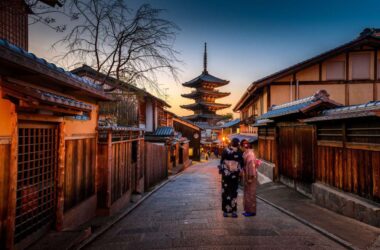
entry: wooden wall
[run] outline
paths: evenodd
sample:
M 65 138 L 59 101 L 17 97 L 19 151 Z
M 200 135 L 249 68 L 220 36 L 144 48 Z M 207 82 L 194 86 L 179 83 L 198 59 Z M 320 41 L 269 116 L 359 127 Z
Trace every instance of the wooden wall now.
M 0 3 L 0 38 L 5 39 L 14 44 L 28 51 L 28 18 L 26 6 L 22 0 L 2 0 Z
M 313 168 L 315 163 L 313 162 L 314 156 L 314 147 L 315 141 L 313 132 L 313 126 L 297 124 L 289 124 L 289 126 L 279 126 L 278 153 L 278 158 L 279 174 L 298 181 L 311 184 L 314 180 Z
M 258 146 L 258 157 L 270 162 L 277 163 L 277 157 L 276 140 L 276 136 L 277 136 L 275 127 L 260 127 L 258 130 L 259 139 Z
M 66 140 L 65 145 L 66 149 L 65 162 L 64 201 L 64 211 L 66 211 L 82 202 L 94 194 L 95 194 L 95 177 L 96 155 L 96 138 L 88 138 L 84 139 Z
M 163 180 L 167 178 L 168 174 L 167 164 L 168 160 L 168 148 L 164 145 L 154 143 L 150 143 L 146 142 L 145 145 L 145 188 L 146 190 Z
M 183 137 L 186 137 L 189 141 L 189 147 L 193 149 L 193 154 L 190 158 L 194 160 L 199 161 L 200 159 L 200 148 L 201 146 L 200 141 L 201 137 L 201 133 L 200 129 L 195 129 L 189 126 L 187 126 L 182 123 L 175 120 L 173 122 L 173 126 L 175 130 L 181 133 L 182 133 Z M 199 134 L 197 138 L 194 137 L 195 134 Z
M 115 131 L 102 131 L 98 143 L 98 183 L 97 191 L 98 197 L 98 207 L 101 209 L 110 209 L 109 212 L 115 211 L 124 205 L 120 205 L 130 201 L 129 200 L 132 192 L 143 192 L 143 188 L 140 187 L 140 182 L 144 174 L 143 168 L 144 164 L 143 152 L 144 142 L 143 138 L 139 138 L 139 132 L 123 131 L 119 132 Z M 117 201 L 121 201 L 116 206 L 113 206 Z
M 1 144 L 1 138 L 0 141 L 0 196 L 0 248 L 5 248 L 5 245 L 2 243 L 5 243 L 7 235 L 7 231 L 6 229 L 7 225 L 8 213 L 8 208 L 9 186 L 10 154 L 11 144 Z
M 123 141 L 117 142 L 112 144 L 112 155 L 111 160 L 112 158 L 111 169 L 111 201 L 112 203 L 122 197 L 125 193 L 131 189 L 132 168 L 136 169 L 136 163 L 132 163 L 132 146 L 131 142 Z
M 344 122 L 325 123 L 318 126 L 318 144 L 316 166 L 316 179 L 324 183 L 342 190 L 353 193 L 372 200 L 380 201 L 380 121 L 375 121 L 363 120 L 363 122 Z

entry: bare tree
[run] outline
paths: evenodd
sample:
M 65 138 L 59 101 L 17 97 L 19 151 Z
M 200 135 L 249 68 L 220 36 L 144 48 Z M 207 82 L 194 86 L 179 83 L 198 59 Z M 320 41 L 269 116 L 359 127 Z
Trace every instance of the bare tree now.
M 66 8 L 69 16 L 77 14 L 79 18 L 77 24 L 69 31 L 65 37 L 57 42 L 53 47 L 64 46 L 66 52 L 57 58 L 70 62 L 72 67 L 84 64 L 89 65 L 106 77 L 115 77 L 121 84 L 126 83 L 151 88 L 159 92 L 159 87 L 156 78 L 158 72 L 167 72 L 177 79 L 178 70 L 175 65 L 178 61 L 178 52 L 174 50 L 173 45 L 179 28 L 172 22 L 161 17 L 163 10 L 154 8 L 148 4 L 143 4 L 135 11 L 129 8 L 124 0 L 72 0 L 66 3 Z

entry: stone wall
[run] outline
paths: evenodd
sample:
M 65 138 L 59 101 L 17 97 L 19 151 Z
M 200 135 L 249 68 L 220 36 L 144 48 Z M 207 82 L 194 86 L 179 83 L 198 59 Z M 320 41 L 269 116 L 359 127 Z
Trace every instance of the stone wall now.
M 321 183 L 314 183 L 312 186 L 312 194 L 314 202 L 319 205 L 333 211 L 352 218 L 377 227 L 380 227 L 380 205 L 370 201 L 364 199 L 355 195 L 343 192 L 332 187 L 327 186 Z

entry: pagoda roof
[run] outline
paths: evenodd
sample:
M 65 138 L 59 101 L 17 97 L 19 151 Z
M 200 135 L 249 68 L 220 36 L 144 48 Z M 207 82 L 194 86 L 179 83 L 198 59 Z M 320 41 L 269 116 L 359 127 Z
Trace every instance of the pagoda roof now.
M 225 97 L 231 94 L 228 92 L 220 92 L 215 90 L 199 89 L 198 89 L 196 90 L 186 94 L 184 94 L 180 95 L 183 97 L 192 99 L 201 96 L 211 96 L 215 98 L 220 98 Z
M 218 87 L 226 85 L 230 82 L 229 81 L 221 79 L 207 73 L 209 72 L 205 71 L 202 74 L 195 78 L 189 81 L 182 84 L 183 86 L 188 87 L 198 87 L 202 85 L 204 83 L 208 83 L 214 85 Z
M 216 114 L 195 114 L 193 115 L 185 116 L 182 118 L 193 121 L 195 120 L 204 119 L 224 119 L 224 116 Z M 195 124 L 199 125 L 198 123 Z
M 186 109 L 195 110 L 193 109 L 204 108 L 212 108 L 216 110 L 221 109 L 227 108 L 231 106 L 231 104 L 225 104 L 209 102 L 197 102 L 195 103 L 184 105 L 179 106 Z

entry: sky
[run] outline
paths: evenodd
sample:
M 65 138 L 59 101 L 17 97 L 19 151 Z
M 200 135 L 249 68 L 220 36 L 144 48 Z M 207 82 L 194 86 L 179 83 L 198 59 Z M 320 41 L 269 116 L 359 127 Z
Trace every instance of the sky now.
M 230 96 L 218 100 L 218 102 L 232 104 L 231 108 L 219 111 L 220 114 L 230 112 L 247 88 L 253 81 L 340 45 L 356 38 L 365 27 L 375 27 L 380 28 L 380 1 L 372 0 L 234 0 L 148 0 L 144 1 L 128 0 L 133 9 L 143 3 L 150 3 L 153 7 L 165 9 L 164 17 L 176 23 L 180 28 L 174 46 L 180 53 L 179 58 L 183 63 L 177 64 L 181 71 L 178 82 L 166 75 L 160 75 L 158 82 L 162 88 L 167 90 L 167 101 L 173 107 L 169 109 L 179 115 L 188 115 L 192 112 L 180 108 L 179 105 L 193 102 L 181 97 L 180 93 L 189 93 L 191 89 L 183 87 L 181 83 L 188 81 L 201 74 L 203 67 L 203 50 L 205 41 L 208 45 L 208 70 L 210 74 L 230 81 L 229 85 L 220 88 L 221 91 L 231 92 Z M 30 27 L 29 44 L 29 50 L 37 55 L 52 61 L 56 53 L 49 47 L 63 35 L 40 25 Z

